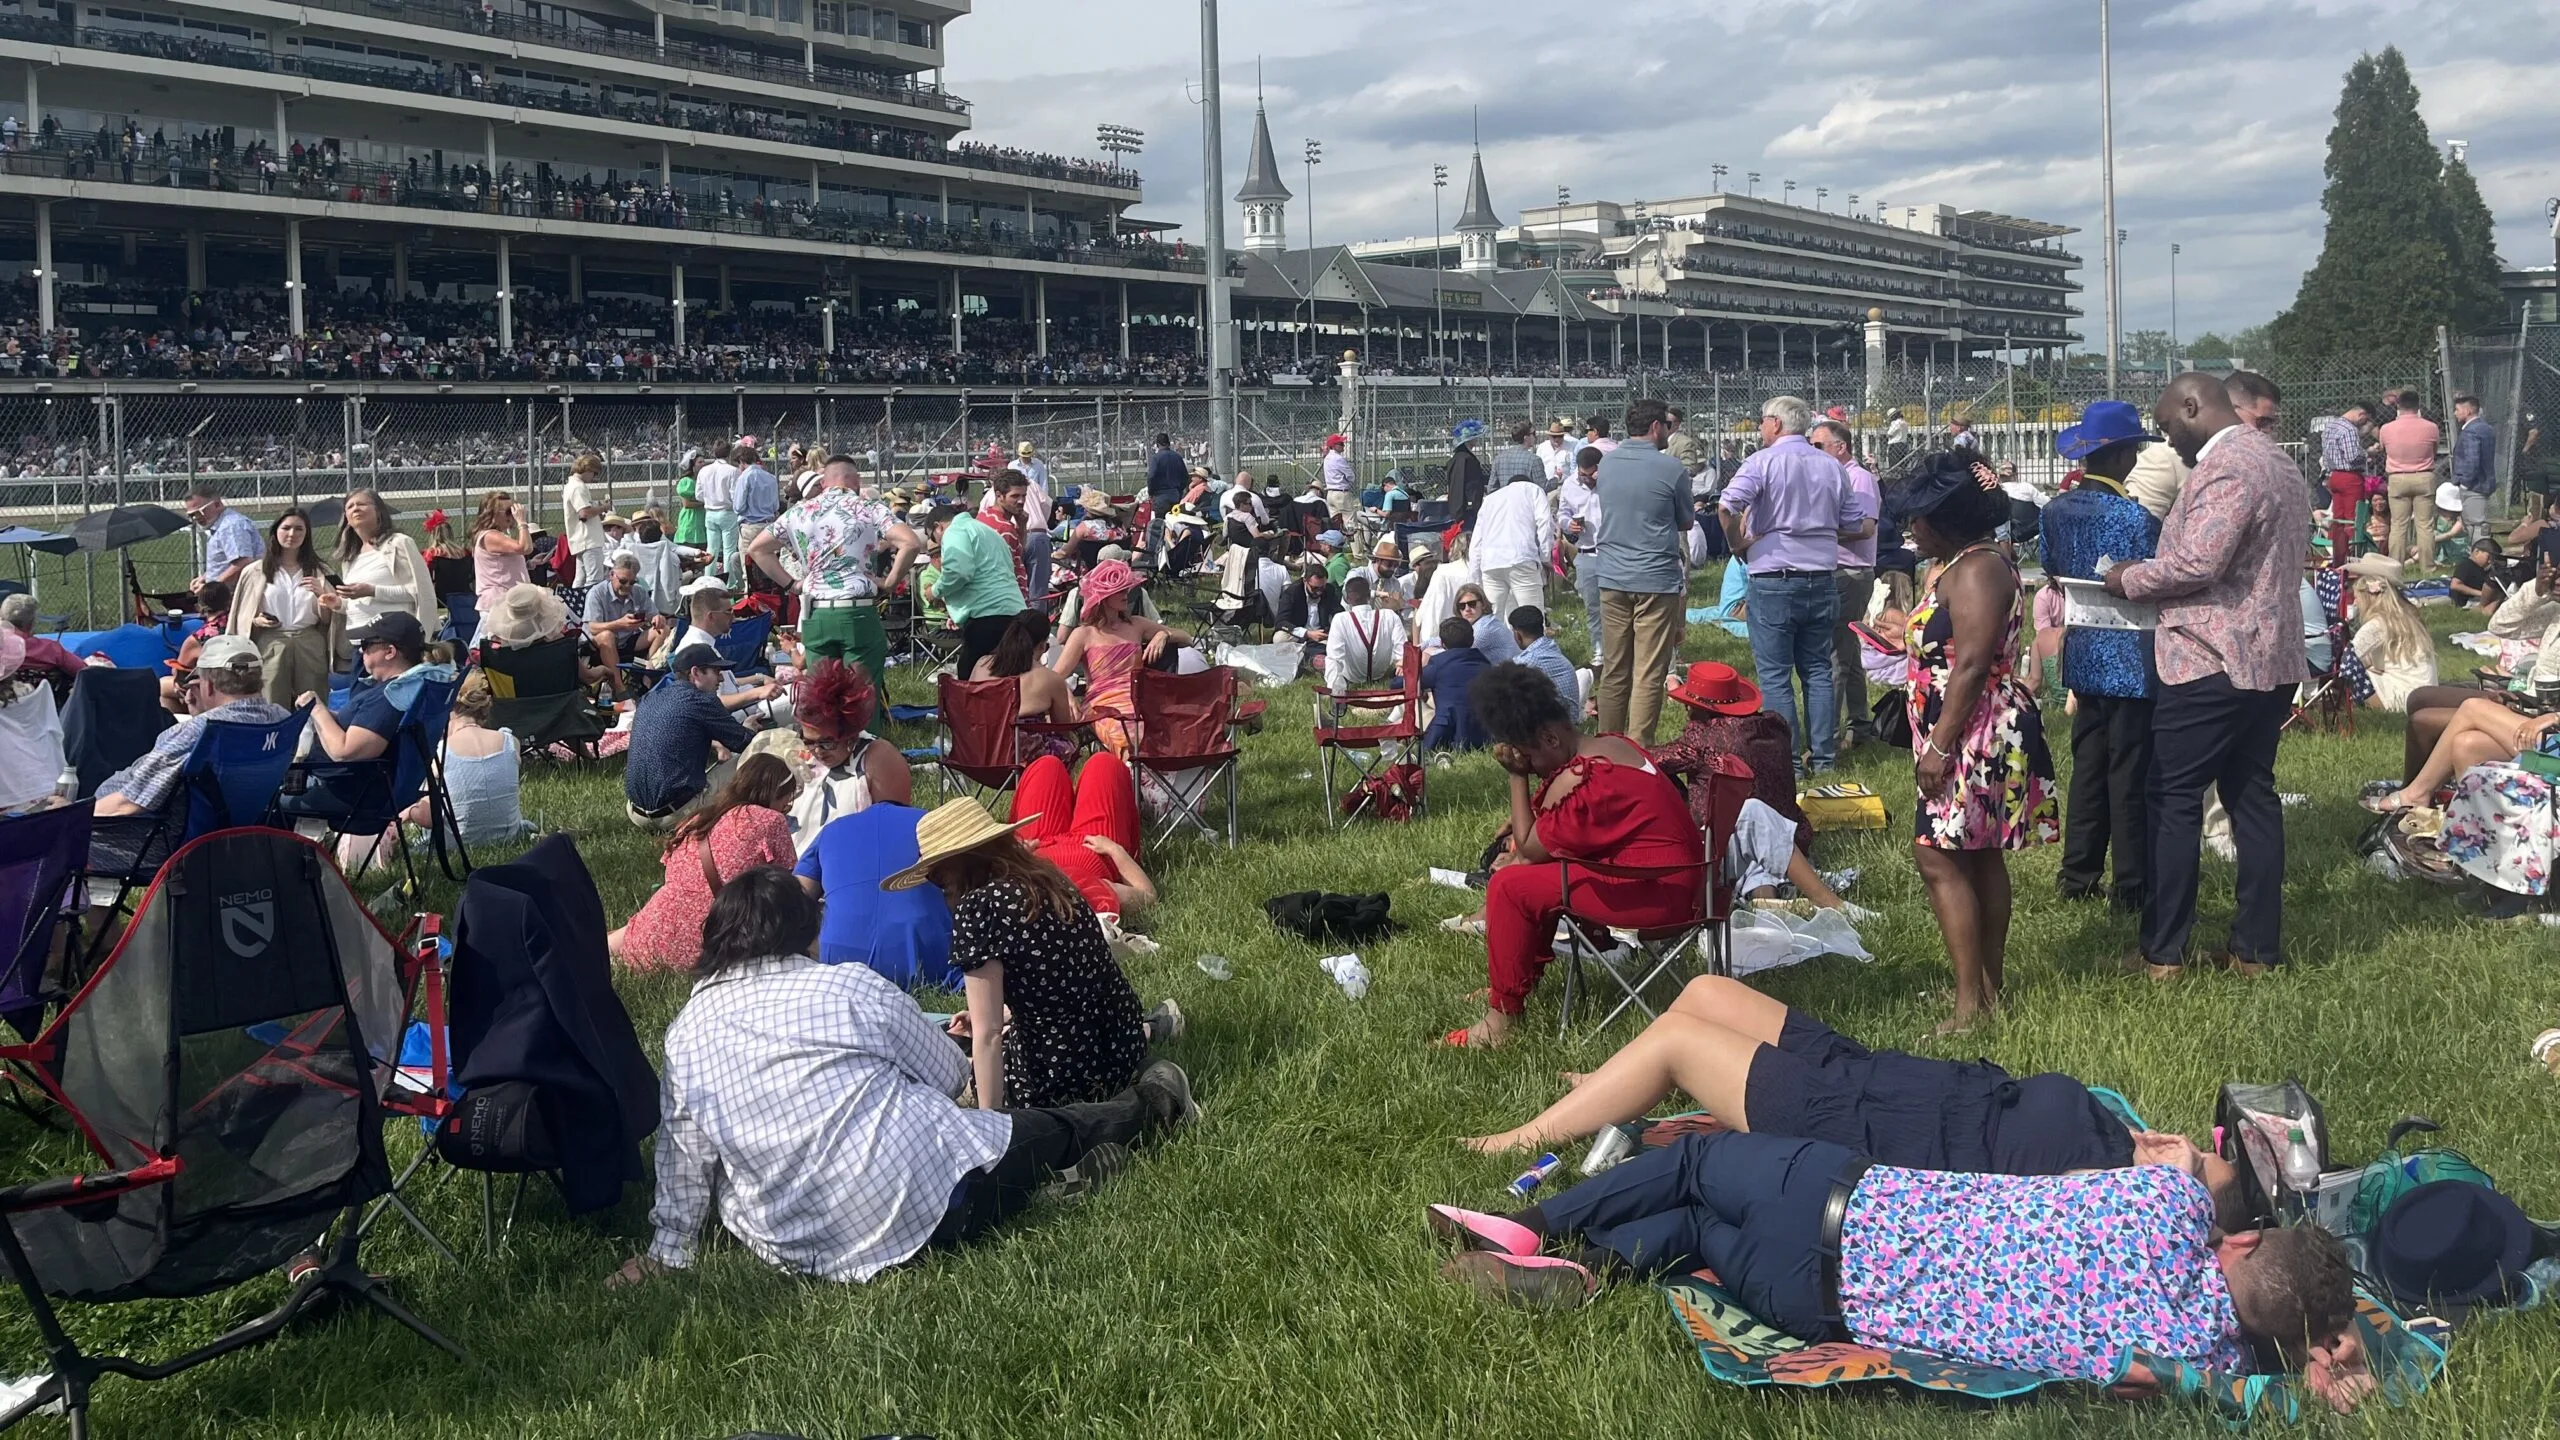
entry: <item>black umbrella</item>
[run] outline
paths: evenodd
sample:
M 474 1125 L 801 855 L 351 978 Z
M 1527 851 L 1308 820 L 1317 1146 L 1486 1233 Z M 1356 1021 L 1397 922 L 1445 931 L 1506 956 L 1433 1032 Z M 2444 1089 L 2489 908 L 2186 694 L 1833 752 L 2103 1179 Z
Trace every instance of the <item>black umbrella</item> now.
M 185 530 L 190 522 L 180 513 L 162 506 L 145 504 L 121 507 L 83 517 L 67 532 L 81 550 L 92 552 L 112 551 L 158 539 Z

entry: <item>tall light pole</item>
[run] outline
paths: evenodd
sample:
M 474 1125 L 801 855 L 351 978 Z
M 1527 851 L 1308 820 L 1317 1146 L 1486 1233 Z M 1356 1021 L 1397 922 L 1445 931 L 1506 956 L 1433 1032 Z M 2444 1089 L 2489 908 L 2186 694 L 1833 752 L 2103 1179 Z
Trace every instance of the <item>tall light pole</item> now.
M 2182 251 L 2181 244 L 2173 243 L 2170 247 L 2169 275 L 2171 320 L 2170 331 L 2170 348 L 2173 364 L 2179 353 L 2179 324 L 2177 294 L 2177 260 Z
M 1115 169 L 1127 169 L 1123 161 L 1125 156 L 1139 153 L 1143 150 L 1144 130 L 1111 123 L 1097 125 L 1096 138 L 1097 146 L 1112 157 L 1112 164 Z M 1110 208 L 1110 236 L 1117 241 L 1121 206 L 1115 202 Z
M 1792 205 L 1792 196 L 1797 186 L 1793 179 L 1783 180 L 1783 202 Z
M 1760 172 L 1751 171 L 1747 173 L 1747 194 L 1756 199 L 1756 186 L 1761 178 Z
M 1201 68 L 1205 161 L 1204 220 L 1206 311 L 1209 323 L 1208 354 L 1212 464 L 1223 479 L 1236 474 L 1231 385 L 1233 359 L 1225 232 L 1218 0 L 1201 0 Z
M 1720 162 L 1711 166 L 1714 187 L 1715 193 L 1721 193 L 1722 181 L 1728 173 L 1728 167 Z
M 1440 277 L 1445 268 L 1441 226 L 1442 194 L 1449 182 L 1449 173 L 1445 165 L 1434 164 L 1433 168 L 1434 210 L 1434 301 L 1435 323 L 1432 352 L 1435 369 L 1441 368 L 1441 340 L 1446 325 L 1442 305 L 1442 283 Z
M 2112 85 L 2110 0 L 2099 0 L 2100 21 L 2102 189 L 2103 195 L 2102 231 L 2106 239 L 2106 392 L 2109 399 L 2118 394 L 2120 355 L 2120 268 L 2114 237 L 2118 232 L 2114 176 L 2112 132 Z
M 1827 209 L 1827 197 L 1829 193 L 1827 187 L 1816 187 L 1817 210 Z
M 1304 156 L 1306 168 L 1306 201 L 1308 232 L 1308 285 L 1306 338 L 1309 356 L 1315 359 L 1317 309 L 1315 293 L 1316 283 L 1316 246 L 1313 198 L 1313 170 L 1321 161 L 1321 141 L 1310 138 L 1304 141 Z

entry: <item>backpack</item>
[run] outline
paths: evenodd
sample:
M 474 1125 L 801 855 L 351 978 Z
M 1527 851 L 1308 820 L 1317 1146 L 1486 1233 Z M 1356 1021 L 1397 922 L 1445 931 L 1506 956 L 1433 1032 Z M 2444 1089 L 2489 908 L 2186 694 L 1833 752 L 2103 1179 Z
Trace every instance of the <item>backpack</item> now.
M 2221 1158 L 2233 1164 L 2241 1177 L 2257 1219 L 2274 1224 L 2289 1215 L 2310 1212 L 2319 1202 L 2319 1192 L 2294 1191 L 2282 1174 L 2287 1132 L 2298 1124 L 2322 1171 L 2328 1171 L 2330 1150 L 2324 1112 L 2299 1081 L 2290 1077 L 2277 1084 L 2227 1083 L 2220 1089 L 2215 1112 L 2215 1148 Z
M 2430 1146 L 2402 1151 L 2402 1138 L 2413 1132 L 2436 1133 L 2441 1127 L 2425 1117 L 2412 1115 L 2395 1123 L 2389 1132 L 2384 1153 L 2364 1168 L 2353 1198 L 2350 1225 L 2352 1234 L 2369 1234 L 2396 1199 L 2422 1185 L 2445 1180 L 2457 1180 L 2497 1189 L 2494 1179 L 2462 1153 L 2449 1147 Z

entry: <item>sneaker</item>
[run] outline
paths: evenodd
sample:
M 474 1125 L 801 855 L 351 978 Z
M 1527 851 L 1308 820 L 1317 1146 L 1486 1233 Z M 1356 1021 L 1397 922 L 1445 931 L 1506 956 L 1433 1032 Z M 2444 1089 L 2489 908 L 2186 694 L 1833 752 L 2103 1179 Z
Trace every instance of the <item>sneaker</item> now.
M 1181 1128 L 1196 1122 L 1202 1115 L 1202 1108 L 1194 1099 L 1189 1078 L 1183 1069 L 1169 1060 L 1156 1060 L 1144 1068 L 1135 1081 L 1134 1088 L 1147 1093 L 1156 1101 L 1160 1121 L 1166 1130 Z
M 1114 1142 L 1103 1142 L 1086 1151 L 1075 1165 L 1057 1174 L 1056 1178 L 1041 1188 L 1040 1194 L 1045 1199 L 1058 1202 L 1070 1202 L 1082 1198 L 1128 1169 L 1133 1162 L 1133 1154 L 1127 1146 Z
M 1145 1018 L 1150 1046 L 1162 1046 L 1180 1038 L 1187 1028 L 1185 1017 L 1177 1002 L 1169 997 L 1159 1003 Z

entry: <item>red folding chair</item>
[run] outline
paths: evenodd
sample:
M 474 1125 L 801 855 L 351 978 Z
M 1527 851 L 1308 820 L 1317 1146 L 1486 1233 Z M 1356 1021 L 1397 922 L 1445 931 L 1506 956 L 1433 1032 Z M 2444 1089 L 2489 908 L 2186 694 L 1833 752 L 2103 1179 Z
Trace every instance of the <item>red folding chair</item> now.
M 1419 747 L 1422 661 L 1419 647 L 1407 644 L 1400 667 L 1400 689 L 1336 692 L 1319 688 L 1314 695 L 1314 739 L 1319 751 L 1323 795 L 1327 813 L 1345 827 L 1361 814 L 1376 808 L 1403 766 L 1402 788 L 1408 792 L 1412 819 L 1424 814 L 1424 780 Z M 1375 718 L 1370 723 L 1349 724 L 1356 712 Z M 1348 785 L 1336 786 L 1339 771 L 1348 771 Z
M 1742 806 L 1751 796 L 1755 778 L 1750 767 L 1736 756 L 1724 753 L 1696 783 L 1708 786 L 1710 805 L 1704 837 L 1706 859 L 1701 868 L 1654 869 L 1575 860 L 1561 867 L 1565 916 L 1579 933 L 1560 958 L 1566 963 L 1558 1034 L 1569 1037 L 1576 992 L 1584 986 L 1582 974 L 1585 962 L 1617 986 L 1621 997 L 1593 1029 L 1604 1030 L 1631 1007 L 1652 1018 L 1659 1012 L 1644 998 L 1648 989 L 1674 971 L 1693 938 L 1707 957 L 1706 973 L 1722 976 L 1731 974 L 1731 917 L 1734 900 L 1734 878 L 1728 855 Z M 1695 914 L 1674 924 L 1636 929 L 1618 927 L 1574 911 L 1569 877 L 1574 866 L 1605 876 L 1687 881 L 1699 900 Z M 1634 949 L 1636 960 L 1624 969 L 1587 955 L 1579 934 L 1606 934 Z
M 1237 681 L 1232 667 L 1220 666 L 1183 676 L 1142 666 L 1136 673 L 1133 694 L 1136 740 L 1132 769 L 1141 800 L 1156 797 L 1164 811 L 1154 842 L 1161 843 L 1186 826 L 1208 837 L 1217 833 L 1200 809 L 1212 786 L 1224 785 L 1226 818 L 1225 837 L 1230 848 L 1239 840 L 1238 747 L 1234 737 L 1246 718 L 1237 703 Z
M 991 802 L 999 805 L 1016 785 L 1027 762 L 1026 741 L 1043 736 L 1068 736 L 1081 748 L 1092 741 L 1092 720 L 1053 722 L 1020 719 L 1020 679 L 1012 676 L 972 682 L 942 675 L 937 680 L 941 741 L 935 763 L 943 778 L 941 788 L 947 799 L 955 793 L 951 776 L 991 792 Z

